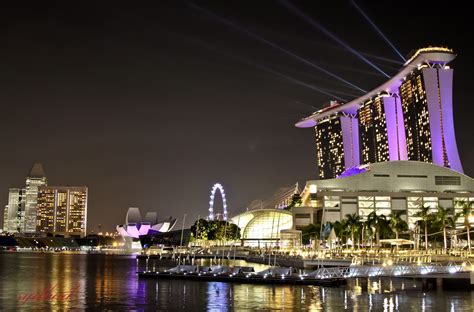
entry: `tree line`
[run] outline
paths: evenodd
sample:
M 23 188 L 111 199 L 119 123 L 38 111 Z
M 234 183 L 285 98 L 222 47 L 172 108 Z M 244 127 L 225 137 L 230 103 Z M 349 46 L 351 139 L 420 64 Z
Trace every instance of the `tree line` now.
M 405 211 L 394 211 L 388 216 L 382 214 L 378 215 L 375 211 L 371 212 L 365 219 L 356 214 L 347 214 L 342 220 L 333 222 L 327 222 L 322 228 L 320 223 L 311 224 L 304 228 L 302 235 L 304 244 L 308 244 L 311 239 L 326 239 L 329 233 L 327 229 L 333 229 L 337 237 L 341 242 L 345 242 L 347 247 L 350 238 L 352 248 L 359 247 L 376 246 L 380 246 L 380 239 L 397 239 L 402 238 L 417 241 L 419 237 L 424 236 L 424 246 L 427 251 L 431 243 L 434 247 L 438 242 L 442 244 L 442 248 L 447 250 L 449 241 L 448 232 L 451 234 L 451 242 L 450 247 L 454 246 L 452 237 L 459 235 L 466 237 L 467 245 L 470 251 L 470 233 L 472 213 L 472 204 L 465 202 L 460 203 L 461 211 L 456 214 L 454 208 L 444 208 L 442 207 L 434 208 L 424 205 L 419 205 L 417 213 L 411 216 L 419 219 L 415 222 L 415 226 L 410 229 L 407 223 L 402 217 Z M 456 229 L 456 225 L 460 219 L 462 220 L 464 231 Z
M 198 219 L 191 228 L 191 234 L 194 239 L 204 240 L 208 241 L 211 240 L 235 240 L 240 239 L 240 229 L 237 225 L 227 221 L 215 220 Z

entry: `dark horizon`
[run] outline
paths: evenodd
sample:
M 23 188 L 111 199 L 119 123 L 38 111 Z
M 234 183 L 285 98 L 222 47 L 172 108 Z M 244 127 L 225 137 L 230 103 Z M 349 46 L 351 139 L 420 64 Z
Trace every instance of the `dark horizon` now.
M 295 79 L 350 101 L 363 93 L 246 33 L 250 32 L 320 66 L 366 90 L 371 90 L 387 80 L 383 75 L 281 5 L 274 1 L 229 3 L 199 2 L 199 8 L 186 2 L 168 1 L 147 7 L 109 6 L 105 3 L 83 4 L 74 7 L 64 4 L 48 7 L 39 5 L 28 8 L 2 6 L 1 15 L 3 46 L 0 51 L 4 64 L 1 74 L 4 92 L 0 95 L 3 104 L 1 141 L 4 151 L 0 157 L 3 177 L 0 181 L 0 204 L 7 205 L 9 187 L 24 187 L 24 179 L 34 162 L 42 163 L 50 185 L 83 185 L 89 187 L 88 232 L 97 230 L 100 223 L 104 231 L 110 231 L 124 221 L 128 207 L 140 207 L 141 212 L 157 211 L 161 219 L 171 215 L 178 218 L 177 228 L 181 226 L 181 217 L 187 213 L 187 227 L 199 215 L 207 215 L 210 190 L 215 183 L 221 183 L 226 191 L 229 216 L 235 215 L 254 199 L 267 199 L 281 187 L 317 178 L 316 156 L 313 129 L 297 129 L 294 124 L 335 98 L 297 83 Z M 450 65 L 454 68 L 453 101 L 457 143 L 465 174 L 474 175 L 474 153 L 470 137 L 470 119 L 473 113 L 470 89 L 473 51 L 467 5 L 454 5 L 448 9 L 435 8 L 431 2 L 412 3 L 408 1 L 377 3 L 356 1 L 364 11 L 406 57 L 412 50 L 431 45 L 449 46 L 458 56 Z M 336 4 L 292 3 L 392 76 L 398 72 L 400 58 L 350 3 L 341 1 Z M 222 204 L 217 196 L 215 211 L 221 211 Z M 215 19 L 208 11 L 220 17 Z

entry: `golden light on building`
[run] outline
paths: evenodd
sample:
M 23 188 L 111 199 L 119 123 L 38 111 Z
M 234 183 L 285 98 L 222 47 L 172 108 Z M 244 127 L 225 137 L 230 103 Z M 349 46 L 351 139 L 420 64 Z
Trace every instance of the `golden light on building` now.
M 362 104 L 362 105 L 358 112 L 359 120 L 360 145 L 361 159 L 362 163 L 365 164 L 387 161 L 389 160 L 389 146 L 387 130 L 387 123 L 384 108 L 383 98 L 379 96 Z
M 87 197 L 88 191 L 87 187 L 51 186 L 39 187 L 38 192 L 37 232 L 62 234 L 67 236 L 72 235 L 78 235 L 85 236 L 87 223 Z
M 335 177 L 343 172 L 345 168 L 344 163 L 344 156 L 343 137 L 341 123 L 339 116 L 335 115 L 319 122 L 315 128 L 316 134 L 316 146 L 319 171 L 319 175 L 322 179 Z

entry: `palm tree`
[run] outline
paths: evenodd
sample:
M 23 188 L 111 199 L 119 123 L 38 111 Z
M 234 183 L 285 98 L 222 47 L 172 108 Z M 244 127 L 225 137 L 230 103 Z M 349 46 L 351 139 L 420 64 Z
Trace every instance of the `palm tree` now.
M 454 209 L 452 208 L 447 208 L 439 207 L 437 212 L 436 213 L 436 223 L 440 224 L 441 227 L 443 231 L 444 249 L 446 252 L 447 248 L 447 236 L 446 229 L 448 225 L 448 217 L 453 214 Z
M 384 215 L 377 215 L 375 211 L 374 211 L 369 214 L 367 218 L 367 222 L 369 226 L 369 228 L 373 227 L 375 229 L 376 245 L 379 246 L 381 228 L 385 225 L 386 221 L 386 216 Z
M 342 221 L 335 221 L 333 224 L 332 222 L 332 226 L 337 237 L 340 240 L 341 244 L 344 240 L 344 236 L 346 235 L 347 225 L 347 220 L 345 219 L 340 220 Z
M 373 245 L 373 233 L 374 235 L 373 229 L 371 225 L 371 220 L 369 220 L 368 215 L 366 220 L 362 222 L 362 240 L 365 247 L 370 239 L 370 246 L 372 249 Z
M 452 229 L 454 233 L 451 238 L 451 249 L 453 246 L 453 237 L 456 236 L 456 224 L 458 219 L 461 215 L 461 213 L 457 213 L 453 215 L 455 216 L 450 216 L 448 217 L 446 222 L 448 227 Z
M 408 226 L 406 221 L 404 221 L 400 216 L 404 213 L 401 211 L 394 211 L 389 215 L 390 221 L 390 227 L 395 234 L 395 237 L 398 241 L 399 236 L 399 232 L 402 231 L 406 230 Z
M 311 238 L 319 238 L 320 233 L 321 229 L 321 224 L 319 223 L 312 223 L 305 227 L 302 231 L 303 242 L 304 244 L 308 244 L 309 243 Z
M 431 207 L 427 206 L 422 205 L 418 208 L 421 209 L 413 216 L 418 217 L 420 217 L 423 224 L 424 224 L 425 238 L 425 249 L 427 252 L 428 248 L 428 221 L 431 217 L 431 213 L 429 212 L 430 208 Z
M 471 217 L 472 210 L 472 206 L 467 202 L 465 200 L 462 204 L 462 209 L 461 216 L 465 217 L 464 218 L 464 224 L 466 228 L 467 232 L 467 236 L 468 248 L 469 252 L 471 250 L 470 235 L 470 222 L 469 218 Z
M 297 193 L 292 196 L 290 204 L 286 207 L 285 206 L 285 210 L 291 210 L 292 208 L 296 206 L 297 207 L 301 205 L 302 203 L 302 199 L 300 194 Z
M 363 236 L 362 238 L 364 227 L 364 222 L 359 218 L 360 219 L 358 223 L 356 224 L 355 231 L 355 235 L 357 238 L 357 244 L 359 250 L 362 242 L 363 245 Z
M 354 249 L 355 243 L 355 238 L 354 236 L 357 229 L 360 223 L 361 217 L 354 213 L 352 214 L 347 214 L 346 217 L 346 224 L 349 228 L 350 229 L 352 245 L 352 249 Z

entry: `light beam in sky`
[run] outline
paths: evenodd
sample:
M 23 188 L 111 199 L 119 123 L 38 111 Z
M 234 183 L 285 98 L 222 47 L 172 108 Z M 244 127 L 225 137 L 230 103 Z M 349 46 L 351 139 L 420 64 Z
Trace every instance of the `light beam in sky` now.
M 389 78 L 391 77 L 369 60 L 360 53 L 339 38 L 334 34 L 307 15 L 300 10 L 292 4 L 284 0 L 279 0 L 280 3 L 302 19 L 338 43 L 360 59 L 379 72 L 385 76 L 385 77 Z
M 361 88 L 339 76 L 315 64 L 304 58 L 299 56 L 292 52 L 252 32 L 243 27 L 216 15 L 213 13 L 203 8 L 192 3 L 188 3 L 191 7 L 210 16 L 216 20 L 241 32 L 255 39 L 292 57 L 334 78 L 339 80 L 360 91 L 363 93 L 367 93 L 367 91 Z
M 399 55 L 399 57 L 404 61 L 402 62 L 406 62 L 406 59 L 385 35 L 375 24 L 365 12 L 358 6 L 356 2 L 352 0 L 351 3 L 358 11 L 369 23 L 376 32 L 388 43 L 395 53 Z

